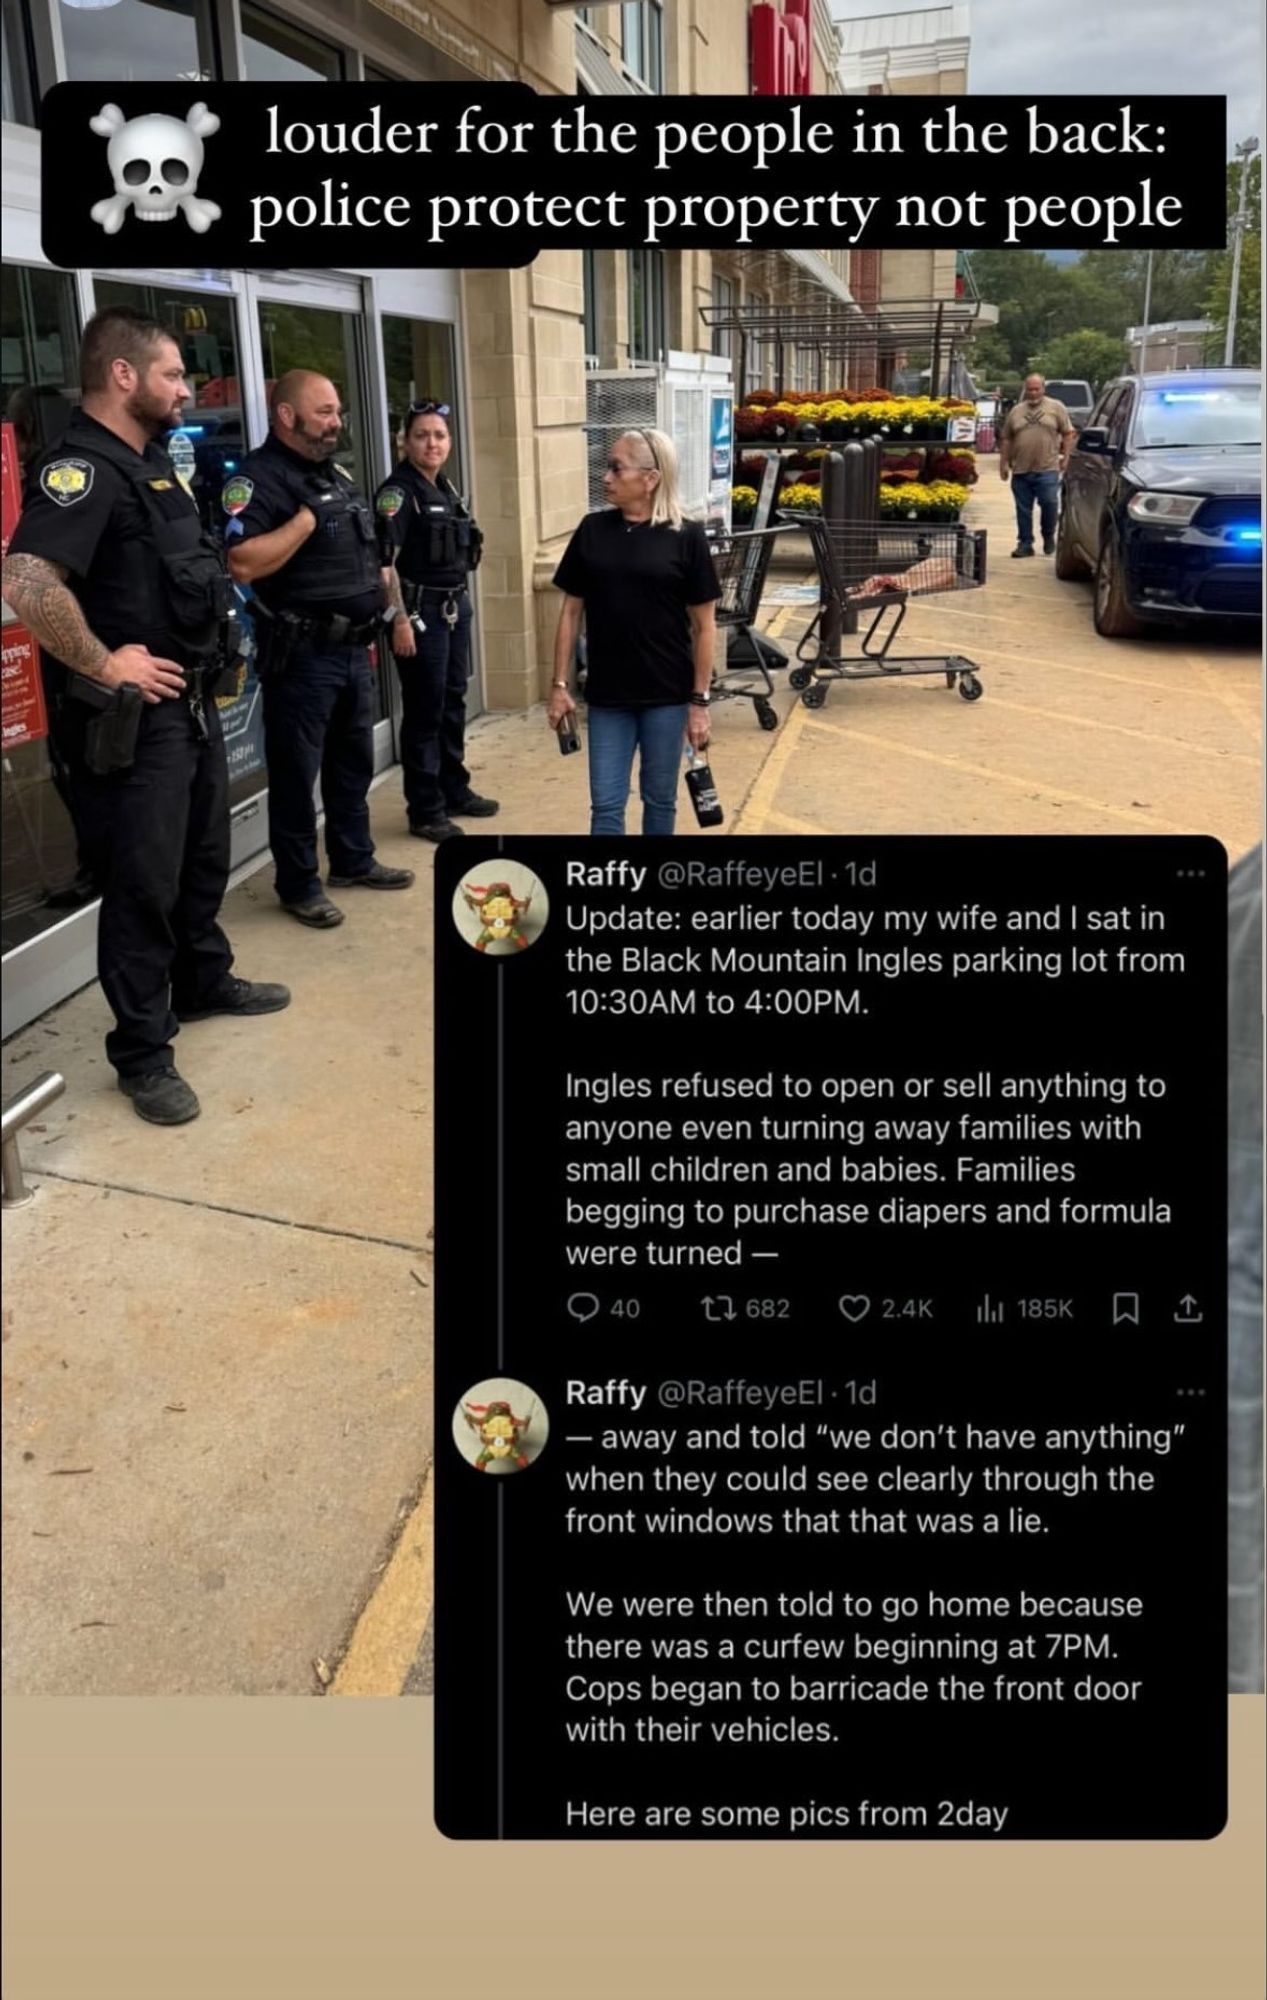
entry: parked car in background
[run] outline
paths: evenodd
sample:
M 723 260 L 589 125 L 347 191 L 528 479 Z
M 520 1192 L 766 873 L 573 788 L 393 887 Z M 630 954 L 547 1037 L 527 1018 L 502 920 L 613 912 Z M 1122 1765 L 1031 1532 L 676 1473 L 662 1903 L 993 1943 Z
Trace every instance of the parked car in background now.
M 1095 403 L 1095 399 L 1090 383 L 1083 380 L 1053 380 L 1046 383 L 1046 396 L 1063 403 L 1076 430 L 1081 430 L 1090 419 Z
M 1062 488 L 1055 558 L 1056 576 L 1066 580 L 1090 573 L 1094 578 L 1094 620 L 1097 633 L 1113 637 L 1136 636 L 1147 623 L 1205 616 L 1260 619 L 1262 604 L 1261 375 L 1255 370 L 1219 369 L 1124 376 L 1106 386 L 1069 459 Z

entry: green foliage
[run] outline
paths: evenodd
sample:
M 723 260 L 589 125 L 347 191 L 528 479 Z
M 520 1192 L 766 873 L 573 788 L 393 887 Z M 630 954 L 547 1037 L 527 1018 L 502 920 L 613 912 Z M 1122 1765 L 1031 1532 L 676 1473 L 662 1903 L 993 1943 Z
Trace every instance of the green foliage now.
M 1057 337 L 1037 357 L 1036 370 L 1050 379 L 1086 380 L 1096 392 L 1108 381 L 1124 370 L 1129 363 L 1125 341 L 1092 328 L 1085 327 Z
M 1243 365 L 1253 365 L 1259 360 L 1261 335 L 1261 155 L 1249 162 L 1246 229 L 1243 240 L 1233 361 Z M 1239 204 L 1241 167 L 1238 161 L 1228 166 L 1228 200 L 1229 238 L 1227 248 L 1206 257 L 1206 287 L 1202 310 L 1221 330 L 1214 348 L 1221 360 L 1229 307 L 1233 255 L 1231 225 Z

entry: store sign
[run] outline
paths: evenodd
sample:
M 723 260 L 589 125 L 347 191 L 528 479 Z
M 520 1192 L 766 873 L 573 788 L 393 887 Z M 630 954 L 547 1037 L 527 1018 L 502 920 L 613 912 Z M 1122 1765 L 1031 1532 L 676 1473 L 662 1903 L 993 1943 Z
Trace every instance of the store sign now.
M 254 669 L 256 647 L 253 624 L 248 607 L 240 604 L 242 650 L 236 686 L 230 686 L 215 698 L 223 733 L 230 784 L 264 773 L 265 767 L 262 690 Z
M 39 654 L 31 634 L 21 624 L 4 625 L 2 645 L 2 729 L 3 747 L 6 752 L 38 741 L 47 736 L 48 726 L 43 694 Z
M 757 0 L 750 12 L 750 93 L 759 96 L 805 96 L 811 91 L 811 59 L 810 0 L 786 0 L 782 14 L 764 0 Z
M 975 442 L 977 425 L 976 415 L 949 418 L 947 425 L 947 440 L 951 443 L 970 445 Z
M 730 519 L 733 450 L 733 404 L 729 389 L 724 393 L 710 397 L 710 477 L 708 507 L 708 517 L 729 527 Z
M 21 510 L 21 474 L 17 446 L 15 425 L 5 421 L 0 427 L 0 463 L 2 467 L 2 505 L 0 509 L 2 516 L 2 554 L 7 556 L 11 538 Z

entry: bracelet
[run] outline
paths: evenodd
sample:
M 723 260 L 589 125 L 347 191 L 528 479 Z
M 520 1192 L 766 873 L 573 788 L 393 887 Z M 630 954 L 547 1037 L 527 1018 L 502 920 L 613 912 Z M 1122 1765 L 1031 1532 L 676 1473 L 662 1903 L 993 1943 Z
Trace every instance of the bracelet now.
M 568 681 L 555 679 L 552 683 L 552 687 L 566 692 L 570 692 Z
M 688 698 L 688 704 L 705 707 L 711 705 L 712 698 L 711 693 L 701 692 L 692 692 Z

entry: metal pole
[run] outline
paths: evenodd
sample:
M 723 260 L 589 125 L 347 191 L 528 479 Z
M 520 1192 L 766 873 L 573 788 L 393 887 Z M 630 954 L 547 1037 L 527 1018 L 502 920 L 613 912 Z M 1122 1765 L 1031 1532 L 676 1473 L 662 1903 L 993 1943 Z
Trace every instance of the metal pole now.
M 1141 336 L 1140 374 L 1146 373 L 1151 319 L 1151 300 L 1154 252 L 1151 250 L 1147 253 L 1144 310 L 1144 319 Z
M 1241 172 L 1237 213 L 1234 222 L 1234 244 L 1224 356 L 1224 365 L 1229 367 L 1233 363 L 1243 240 L 1247 219 L 1248 175 L 1250 162 L 1258 144 L 1257 139 L 1249 139 L 1237 147 L 1236 154 L 1241 163 Z
M 18 1134 L 30 1120 L 65 1091 L 65 1079 L 57 1072 L 45 1072 L 4 1105 L 0 1127 L 0 1164 L 2 1168 L 2 1204 L 5 1209 L 25 1205 L 34 1198 L 34 1192 L 25 1184 L 18 1145 Z

